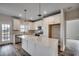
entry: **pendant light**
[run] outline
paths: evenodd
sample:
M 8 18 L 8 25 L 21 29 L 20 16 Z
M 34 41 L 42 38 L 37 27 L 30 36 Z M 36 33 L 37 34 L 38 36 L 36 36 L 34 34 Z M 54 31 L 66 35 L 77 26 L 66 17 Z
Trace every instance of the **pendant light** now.
M 27 13 L 27 9 L 24 9 L 25 19 L 24 18 L 24 23 L 25 29 L 29 28 L 30 21 L 31 23 L 32 21 L 26 18 Z M 27 31 L 24 31 L 24 33 L 25 35 Z
M 25 30 L 23 34 L 26 34 L 26 30 L 28 25 L 29 25 L 29 21 L 26 17 L 27 9 L 24 9 L 24 24 Z
M 42 19 L 43 17 L 41 13 L 41 4 L 40 2 L 38 8 L 39 6 L 39 14 L 38 15 L 39 19 Z
M 24 9 L 24 11 L 25 17 L 24 22 L 33 22 L 31 20 L 26 18 L 27 9 Z
M 25 8 L 24 10 L 25 18 L 24 22 L 26 22 L 26 14 L 27 10 Z

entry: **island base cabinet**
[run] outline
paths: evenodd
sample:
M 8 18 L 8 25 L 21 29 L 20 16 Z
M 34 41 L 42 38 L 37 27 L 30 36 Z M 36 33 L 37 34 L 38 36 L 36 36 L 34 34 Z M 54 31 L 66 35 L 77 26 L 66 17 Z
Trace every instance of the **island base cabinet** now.
M 33 41 L 29 39 L 27 40 L 23 39 L 22 42 L 22 48 L 31 55 L 34 56 L 57 56 L 58 54 L 58 50 L 57 52 L 58 49 L 56 44 L 54 44 L 55 46 L 54 45 L 52 49 L 52 47 L 41 45 L 43 44 L 36 43 Z
M 34 42 L 33 42 L 30 40 L 28 40 L 28 48 L 27 52 L 31 55 L 35 54 L 34 53 L 34 49 L 35 47 Z
M 26 51 L 28 51 L 28 41 L 24 39 L 22 39 L 22 48 Z
M 51 56 L 51 55 L 50 52 L 51 54 L 50 48 L 41 46 L 40 45 L 36 45 L 35 50 L 35 56 Z

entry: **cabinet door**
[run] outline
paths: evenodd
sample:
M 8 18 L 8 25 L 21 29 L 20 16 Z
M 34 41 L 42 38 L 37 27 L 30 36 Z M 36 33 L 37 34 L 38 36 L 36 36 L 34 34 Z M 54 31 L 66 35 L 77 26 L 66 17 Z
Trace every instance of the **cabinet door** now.
M 28 51 L 28 40 L 22 39 L 22 48 L 27 51 Z
M 13 29 L 15 30 L 19 30 L 20 28 L 20 20 L 16 19 L 14 19 L 13 22 Z
M 34 42 L 32 40 L 28 40 L 28 50 L 29 54 L 33 55 L 34 53 Z
M 36 47 L 36 55 L 39 56 L 50 56 L 50 48 L 48 47 L 43 46 L 38 44 Z

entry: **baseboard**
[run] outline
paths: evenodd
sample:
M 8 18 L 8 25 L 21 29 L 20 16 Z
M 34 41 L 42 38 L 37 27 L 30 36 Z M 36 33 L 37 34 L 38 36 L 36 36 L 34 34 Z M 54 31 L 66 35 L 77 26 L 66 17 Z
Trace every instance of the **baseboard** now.
M 10 44 L 14 44 L 12 43 L 7 43 L 5 44 L 0 44 L 0 46 L 9 45 Z
M 6 43 L 4 44 L 0 44 L 0 46 L 12 44 L 14 43 Z M 22 42 L 17 42 L 14 44 L 18 44 Z

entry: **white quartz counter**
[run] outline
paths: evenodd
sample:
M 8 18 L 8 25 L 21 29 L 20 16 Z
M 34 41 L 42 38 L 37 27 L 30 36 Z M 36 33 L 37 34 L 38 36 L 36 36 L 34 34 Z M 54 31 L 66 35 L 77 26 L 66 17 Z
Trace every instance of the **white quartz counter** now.
M 52 39 L 44 37 L 40 37 L 29 35 L 23 35 L 18 37 L 22 38 L 22 48 L 25 50 L 30 54 L 36 56 L 57 56 L 58 54 L 58 39 Z

